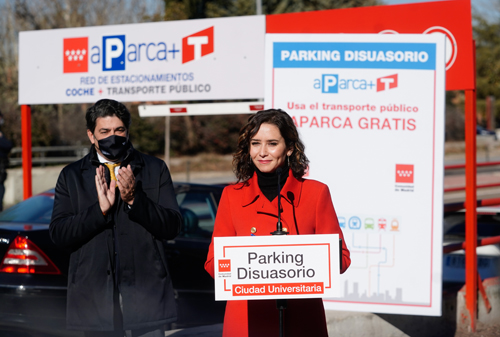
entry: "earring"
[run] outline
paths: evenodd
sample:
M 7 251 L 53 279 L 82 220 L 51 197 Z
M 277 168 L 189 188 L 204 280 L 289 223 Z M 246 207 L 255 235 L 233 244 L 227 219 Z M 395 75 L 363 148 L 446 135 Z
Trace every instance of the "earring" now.
M 287 156 L 288 165 L 290 168 L 290 156 Z

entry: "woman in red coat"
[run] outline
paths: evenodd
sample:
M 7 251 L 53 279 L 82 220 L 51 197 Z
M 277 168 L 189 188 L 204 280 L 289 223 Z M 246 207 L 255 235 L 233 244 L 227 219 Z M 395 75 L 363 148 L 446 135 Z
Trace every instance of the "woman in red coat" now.
M 223 192 L 216 217 L 213 237 L 232 236 L 267 235 L 276 229 L 278 208 L 277 204 L 278 186 L 278 175 L 276 171 L 280 167 L 282 213 L 281 218 L 283 229 L 293 235 L 318 234 L 338 234 L 343 239 L 328 187 L 318 181 L 302 179 L 308 163 L 303 144 L 299 138 L 297 130 L 291 117 L 284 111 L 271 109 L 262 111 L 251 117 L 240 133 L 237 151 L 234 156 L 233 165 L 238 180 L 237 184 L 226 187 Z M 253 337 L 279 336 L 279 311 L 274 300 L 254 300 L 252 301 L 228 301 L 225 314 L 223 336 Z M 285 336 L 328 336 L 322 299 L 290 299 L 284 314 Z M 214 256 L 212 241 L 204 268 L 214 277 Z M 350 266 L 350 254 L 343 240 L 341 274 Z

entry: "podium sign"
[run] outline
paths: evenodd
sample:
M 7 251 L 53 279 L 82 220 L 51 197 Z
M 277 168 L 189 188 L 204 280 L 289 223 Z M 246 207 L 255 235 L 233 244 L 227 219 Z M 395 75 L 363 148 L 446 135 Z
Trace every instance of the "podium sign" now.
M 339 234 L 330 234 L 326 235 L 308 235 L 229 237 L 214 237 L 215 287 L 216 300 L 282 299 L 336 297 L 340 296 L 339 277 L 340 273 L 339 258 Z

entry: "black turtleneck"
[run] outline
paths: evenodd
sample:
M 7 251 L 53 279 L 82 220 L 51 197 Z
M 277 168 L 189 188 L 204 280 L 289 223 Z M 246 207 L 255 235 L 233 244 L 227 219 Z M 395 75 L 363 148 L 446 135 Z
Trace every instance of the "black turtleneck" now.
M 258 181 L 258 185 L 260 189 L 266 198 L 270 201 L 274 200 L 278 194 L 278 176 L 276 172 L 266 173 L 262 172 L 255 167 L 255 171 L 257 175 Z M 280 186 L 282 189 L 289 175 L 289 169 L 285 162 L 285 164 L 282 168 Z

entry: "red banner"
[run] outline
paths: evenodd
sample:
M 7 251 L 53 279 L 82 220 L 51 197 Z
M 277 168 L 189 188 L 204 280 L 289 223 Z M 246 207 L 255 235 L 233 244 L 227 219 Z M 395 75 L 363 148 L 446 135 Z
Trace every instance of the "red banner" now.
M 272 15 L 266 16 L 266 33 L 350 33 L 363 34 L 370 33 L 393 34 L 425 34 L 442 33 L 446 35 L 446 90 L 459 90 L 474 89 L 474 81 L 471 8 L 470 0 L 453 0 L 447 1 L 432 2 L 398 5 L 365 7 Z
M 232 294 L 234 296 L 246 296 L 277 295 L 291 295 L 324 294 L 324 282 L 301 282 L 299 283 L 291 283 L 247 284 L 241 284 L 233 285 Z

